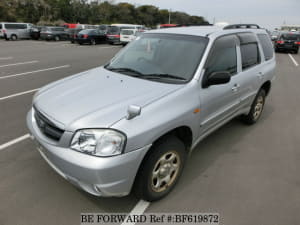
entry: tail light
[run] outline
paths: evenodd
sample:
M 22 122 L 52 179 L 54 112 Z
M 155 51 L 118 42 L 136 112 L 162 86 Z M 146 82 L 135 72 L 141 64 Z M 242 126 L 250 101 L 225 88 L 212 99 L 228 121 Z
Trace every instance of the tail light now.
M 106 36 L 111 37 L 120 38 L 120 35 L 108 35 Z
M 284 44 L 284 41 L 282 40 L 280 40 L 275 43 L 279 44 Z
M 300 41 L 294 43 L 297 45 L 300 45 Z
M 83 38 L 88 38 L 88 36 L 89 35 L 85 34 L 84 33 Z
M 6 30 L 4 29 L 1 31 L 4 33 L 6 33 Z

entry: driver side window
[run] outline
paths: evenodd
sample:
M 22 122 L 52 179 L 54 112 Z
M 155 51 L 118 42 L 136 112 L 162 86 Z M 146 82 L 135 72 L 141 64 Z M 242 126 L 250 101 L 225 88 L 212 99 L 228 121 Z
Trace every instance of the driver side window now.
M 219 72 L 227 72 L 232 76 L 236 74 L 237 72 L 237 55 L 236 51 L 237 41 L 237 37 L 233 35 L 228 35 L 230 36 L 225 36 L 220 38 L 216 40 L 212 48 L 208 58 L 205 66 L 205 70 L 204 79 L 209 77 L 212 73 Z

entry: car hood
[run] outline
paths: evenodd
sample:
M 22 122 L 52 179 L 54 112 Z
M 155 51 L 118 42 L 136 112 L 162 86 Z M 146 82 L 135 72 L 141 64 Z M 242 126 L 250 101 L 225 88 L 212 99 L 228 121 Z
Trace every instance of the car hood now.
M 36 108 L 61 128 L 66 130 L 73 131 L 84 128 L 104 128 L 109 127 L 113 124 L 126 116 L 127 112 L 128 106 L 133 105 L 144 107 L 152 102 L 181 88 L 184 85 L 162 83 L 136 78 L 113 72 L 107 70 L 102 67 L 100 67 L 66 78 L 48 85 L 41 89 L 36 95 L 33 103 Z

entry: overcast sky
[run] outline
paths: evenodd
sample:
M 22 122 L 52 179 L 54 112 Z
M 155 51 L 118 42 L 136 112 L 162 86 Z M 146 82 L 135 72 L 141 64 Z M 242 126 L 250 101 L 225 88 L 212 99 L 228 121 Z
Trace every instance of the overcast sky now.
M 137 5 L 143 5 L 145 4 L 154 5 L 162 9 L 172 9 L 172 11 L 182 11 L 192 15 L 203 16 L 212 24 L 214 20 L 217 22 L 242 23 L 256 23 L 264 27 L 271 29 L 279 27 L 284 24 L 296 24 L 300 25 L 300 0 L 227 0 L 229 1 L 221 0 L 115 0 L 115 2 L 128 2 Z

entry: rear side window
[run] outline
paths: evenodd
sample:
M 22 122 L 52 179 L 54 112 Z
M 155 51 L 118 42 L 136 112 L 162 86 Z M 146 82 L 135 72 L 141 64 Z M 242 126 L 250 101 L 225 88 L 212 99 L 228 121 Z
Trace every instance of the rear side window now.
M 52 31 L 59 31 L 57 32 L 62 31 L 60 32 L 64 31 L 64 28 L 51 28 Z
M 27 25 L 25 24 L 5 24 L 6 29 L 27 29 Z
M 217 72 L 228 72 L 232 75 L 236 74 L 237 72 L 237 57 L 236 50 L 237 40 L 236 36 L 231 35 L 229 36 L 222 37 L 216 40 L 206 63 L 205 70 L 205 77 L 210 76 L 212 73 Z
M 258 37 L 262 46 L 265 58 L 266 61 L 271 59 L 272 57 L 273 59 L 273 46 L 269 37 L 265 34 L 258 34 Z
M 240 40 L 240 45 L 242 61 L 242 69 L 244 70 L 254 66 L 260 63 L 260 55 L 257 40 L 254 34 L 250 33 L 241 33 L 243 34 L 238 34 L 238 36 Z

